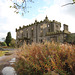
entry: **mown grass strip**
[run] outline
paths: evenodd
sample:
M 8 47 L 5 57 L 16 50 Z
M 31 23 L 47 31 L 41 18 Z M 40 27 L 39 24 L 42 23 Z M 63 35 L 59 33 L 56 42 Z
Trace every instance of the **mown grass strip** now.
M 4 55 L 8 52 L 11 52 L 9 51 L 0 51 L 0 57 Z

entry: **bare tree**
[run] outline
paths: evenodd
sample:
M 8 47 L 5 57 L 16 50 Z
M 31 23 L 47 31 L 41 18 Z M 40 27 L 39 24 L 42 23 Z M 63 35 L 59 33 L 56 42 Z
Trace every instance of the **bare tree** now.
M 25 9 L 29 8 L 27 6 L 29 2 L 34 3 L 33 0 L 11 0 L 13 3 L 13 5 L 9 7 L 11 8 L 15 8 L 15 9 L 14 13 L 15 11 L 18 15 L 19 11 L 23 16 L 25 12 L 30 12 Z
M 74 1 L 72 3 L 68 3 L 64 5 L 62 5 L 62 7 L 67 5 L 71 5 L 75 4 L 75 0 L 71 0 Z
M 34 3 L 34 0 L 10 0 L 13 2 L 13 6 L 10 6 L 10 8 L 15 8 L 15 9 L 14 13 L 15 11 L 18 15 L 19 11 L 23 16 L 25 12 L 30 12 L 25 9 L 29 8 L 26 6 L 29 5 L 29 2 Z M 62 7 L 67 5 L 71 5 L 75 4 L 75 0 L 72 0 L 72 3 L 69 3 L 62 5 Z

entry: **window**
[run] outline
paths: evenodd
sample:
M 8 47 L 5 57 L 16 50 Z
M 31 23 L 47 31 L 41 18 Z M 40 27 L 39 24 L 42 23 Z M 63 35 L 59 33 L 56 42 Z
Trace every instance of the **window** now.
M 23 30 L 20 30 L 20 33 L 23 33 Z
M 24 37 L 23 34 L 22 32 L 22 37 Z
M 48 26 L 49 28 L 49 25 Z
M 41 29 L 41 34 L 43 32 Z
M 26 35 L 27 37 L 28 39 L 28 31 Z
M 33 31 L 33 28 L 32 29 Z
M 43 30 L 41 30 L 40 33 L 43 34 Z
M 19 36 L 18 37 L 19 39 Z
M 42 43 L 43 41 L 41 38 L 40 42 Z
M 50 29 L 48 29 L 48 32 L 50 32 Z
M 40 35 L 42 38 L 43 34 L 43 30 L 40 31 Z
M 41 29 L 45 29 L 47 26 L 48 25 L 44 24 L 40 26 Z
M 28 29 L 27 30 L 28 32 Z
M 57 30 L 58 29 L 58 25 L 56 25 Z
M 33 37 L 33 28 L 31 28 L 31 37 Z
M 31 37 L 33 37 L 33 30 L 31 30 Z

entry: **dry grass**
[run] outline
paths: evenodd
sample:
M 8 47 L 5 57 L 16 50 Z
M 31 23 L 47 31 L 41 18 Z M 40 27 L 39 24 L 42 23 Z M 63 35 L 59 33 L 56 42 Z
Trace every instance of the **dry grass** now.
M 61 75 L 74 75 L 75 73 L 75 46 L 74 46 L 67 44 L 60 44 L 52 42 L 53 43 L 47 42 L 43 43 L 45 44 L 37 44 L 33 43 L 32 45 L 27 45 L 25 44 L 19 49 L 20 50 L 16 52 L 17 56 L 17 61 L 15 67 L 16 71 L 20 74 L 18 75 L 46 75 L 46 73 L 53 71 L 54 71 L 60 74 Z

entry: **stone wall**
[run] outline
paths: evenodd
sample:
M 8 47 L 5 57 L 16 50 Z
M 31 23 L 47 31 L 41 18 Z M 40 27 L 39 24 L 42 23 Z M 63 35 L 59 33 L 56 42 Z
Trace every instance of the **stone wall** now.
M 29 43 L 36 42 L 34 43 L 39 43 L 47 40 L 48 41 L 62 42 L 63 42 L 64 38 L 63 31 L 61 33 L 60 27 L 61 29 L 61 23 L 54 20 L 53 21 L 49 21 L 47 15 L 45 19 L 44 20 L 44 21 L 37 22 L 37 20 L 34 20 L 36 21 L 32 24 L 28 26 L 23 26 L 21 29 L 21 27 L 18 29 L 16 29 L 16 37 L 17 43 L 18 45 L 21 41 L 23 45 L 24 40 L 25 41 Z M 64 30 L 67 30 L 68 32 L 68 28 L 65 24 L 64 26 Z

